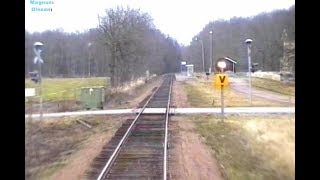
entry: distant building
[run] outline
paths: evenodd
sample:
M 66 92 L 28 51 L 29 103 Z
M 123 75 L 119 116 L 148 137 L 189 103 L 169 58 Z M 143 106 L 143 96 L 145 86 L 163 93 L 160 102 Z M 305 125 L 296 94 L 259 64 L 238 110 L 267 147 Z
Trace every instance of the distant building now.
M 188 77 L 192 77 L 194 72 L 194 65 L 192 64 L 188 64 L 186 65 L 187 69 L 187 75 Z
M 185 76 L 187 75 L 187 66 L 186 68 L 187 62 L 185 61 L 181 61 L 180 66 L 180 73 Z
M 225 67 L 224 71 L 230 71 L 234 73 L 236 72 L 236 70 L 235 65 L 237 64 L 236 60 L 234 60 L 228 57 L 222 57 L 224 58 L 220 58 L 217 60 L 216 61 L 214 65 L 214 72 L 216 73 L 220 72 L 220 68 L 217 65 L 219 61 L 225 61 L 226 63 L 226 69 Z

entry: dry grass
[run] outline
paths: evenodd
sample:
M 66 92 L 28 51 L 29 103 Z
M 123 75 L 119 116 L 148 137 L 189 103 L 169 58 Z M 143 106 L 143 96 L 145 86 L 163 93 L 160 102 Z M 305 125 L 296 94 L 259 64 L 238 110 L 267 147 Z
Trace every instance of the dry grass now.
M 74 153 L 78 151 L 89 138 L 97 133 L 108 133 L 120 127 L 122 121 L 120 118 L 109 116 L 97 116 L 93 117 L 69 117 L 58 119 L 47 120 L 42 122 L 36 121 L 26 121 L 25 138 L 25 179 L 45 179 L 61 168 L 68 164 L 70 159 Z M 93 127 L 89 129 L 75 120 L 83 120 Z
M 153 88 L 158 86 L 160 81 L 160 76 L 158 76 L 151 79 L 146 83 L 141 83 L 136 85 L 125 91 L 120 91 L 116 92 L 116 91 L 110 93 L 106 95 L 107 102 L 105 107 L 108 108 L 130 108 L 137 107 L 139 103 L 141 103 L 146 97 L 148 95 L 151 93 Z
M 195 81 L 191 83 L 184 84 L 186 92 L 187 92 L 188 96 L 188 100 L 194 108 L 195 107 L 221 107 L 221 89 L 217 88 L 213 88 L 212 83 L 213 82 L 205 82 Z M 228 88 L 224 88 L 224 103 L 225 107 L 243 107 L 250 106 L 250 104 L 247 96 L 231 89 L 231 88 L 226 87 Z M 261 98 L 257 97 L 253 97 L 255 98 L 252 98 L 252 105 L 255 106 L 285 106 L 280 103 L 279 103 Z
M 198 131 L 205 139 L 207 145 L 213 150 L 213 154 L 223 166 L 228 179 L 235 180 L 254 180 L 261 179 L 284 180 L 295 179 L 295 161 L 294 157 L 295 151 L 295 140 L 294 142 L 295 134 L 294 119 L 292 116 L 284 115 L 283 116 L 276 115 L 265 117 L 245 116 L 229 116 L 225 122 L 226 123 L 221 123 L 219 119 L 212 116 L 192 117 L 191 120 L 195 122 Z
M 286 83 L 279 81 L 271 80 L 267 79 L 257 78 L 253 77 L 255 78 L 252 78 L 252 85 L 260 88 L 265 89 L 279 93 L 292 96 L 295 96 L 295 86 L 294 84 Z

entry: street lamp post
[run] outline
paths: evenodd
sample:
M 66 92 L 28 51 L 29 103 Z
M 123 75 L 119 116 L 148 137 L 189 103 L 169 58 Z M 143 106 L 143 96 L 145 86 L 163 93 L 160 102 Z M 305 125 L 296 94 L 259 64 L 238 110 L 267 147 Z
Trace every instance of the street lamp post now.
M 200 41 L 202 49 L 202 66 L 203 72 L 205 72 L 204 61 L 204 50 L 203 41 L 201 39 L 197 38 L 194 40 L 199 41 Z
M 88 77 L 90 77 L 90 76 L 91 66 L 90 68 L 91 64 L 91 58 L 90 60 L 91 56 L 91 53 L 90 48 L 92 44 L 91 42 L 89 43 L 88 44 L 89 54 L 88 67 Z
M 40 114 L 40 119 L 41 121 L 43 116 L 42 107 L 42 74 L 41 65 L 43 62 L 43 60 L 41 58 L 41 53 L 43 45 L 41 42 L 35 42 L 34 45 L 34 51 L 36 55 L 34 62 L 36 64 L 38 64 L 39 70 L 39 88 L 40 104 L 40 110 L 39 108 Z
M 212 49 L 212 45 L 213 31 L 208 32 L 210 33 L 210 64 L 209 73 L 213 72 L 212 71 L 213 62 Z
M 247 44 L 248 60 L 248 68 L 249 84 L 249 93 L 250 107 L 252 104 L 252 99 L 251 84 L 251 47 L 252 39 L 246 39 L 245 42 Z

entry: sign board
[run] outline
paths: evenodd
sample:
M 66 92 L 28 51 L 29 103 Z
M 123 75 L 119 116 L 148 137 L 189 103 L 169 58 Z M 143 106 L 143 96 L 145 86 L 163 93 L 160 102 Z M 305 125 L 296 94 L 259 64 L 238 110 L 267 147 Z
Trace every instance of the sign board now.
M 25 97 L 30 97 L 35 96 L 35 88 L 25 88 Z
M 229 80 L 227 75 L 225 74 L 216 74 L 214 80 L 214 85 L 217 86 L 223 86 L 221 85 L 225 86 L 228 86 L 229 84 Z
M 186 61 L 181 61 L 181 65 L 186 65 L 187 64 Z
M 34 58 L 34 64 L 37 64 L 39 62 L 43 64 L 43 60 L 37 56 Z

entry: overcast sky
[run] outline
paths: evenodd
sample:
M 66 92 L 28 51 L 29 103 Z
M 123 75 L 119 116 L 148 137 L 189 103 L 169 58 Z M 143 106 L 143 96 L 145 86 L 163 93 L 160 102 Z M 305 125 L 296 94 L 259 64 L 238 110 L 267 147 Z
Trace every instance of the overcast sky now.
M 103 16 L 106 9 L 121 5 L 125 7 L 138 8 L 143 12 L 150 14 L 156 27 L 161 30 L 164 34 L 168 34 L 182 44 L 187 45 L 191 42 L 192 37 L 201 31 L 205 25 L 212 21 L 219 19 L 228 19 L 232 17 L 246 17 L 256 15 L 262 12 L 269 12 L 276 9 L 286 9 L 295 4 L 295 0 L 52 0 L 54 5 L 31 5 L 31 0 L 25 0 L 25 27 L 28 32 L 39 32 L 50 29 L 62 28 L 67 32 L 83 31 L 98 26 L 98 15 Z M 32 7 L 43 8 L 50 7 L 53 11 L 45 12 L 40 12 L 32 11 Z

